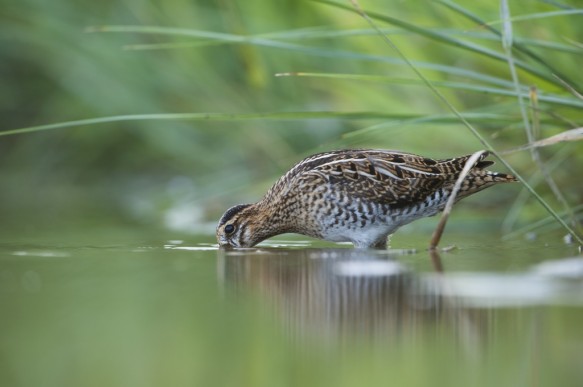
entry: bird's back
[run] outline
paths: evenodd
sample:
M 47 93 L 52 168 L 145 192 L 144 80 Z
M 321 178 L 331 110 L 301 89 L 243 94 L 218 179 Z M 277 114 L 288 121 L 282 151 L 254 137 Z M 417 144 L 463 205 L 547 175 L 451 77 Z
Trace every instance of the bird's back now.
M 436 160 L 408 153 L 384 150 L 356 149 L 358 150 L 342 150 L 316 154 L 301 161 L 286 173 L 267 193 L 265 197 L 270 197 L 291 191 L 304 190 L 310 191 L 323 186 L 353 198 L 389 205 L 395 208 L 408 206 L 421 201 L 441 189 L 450 190 L 464 167 L 470 155 L 450 159 Z M 488 171 L 484 169 L 494 163 L 484 159 L 489 155 L 486 151 L 475 164 L 460 190 L 460 199 L 497 183 L 515 181 L 513 176 Z

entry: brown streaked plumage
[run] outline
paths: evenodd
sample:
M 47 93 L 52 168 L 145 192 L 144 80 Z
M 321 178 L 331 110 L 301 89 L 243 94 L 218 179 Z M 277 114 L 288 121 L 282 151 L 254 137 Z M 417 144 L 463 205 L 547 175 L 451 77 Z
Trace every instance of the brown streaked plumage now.
M 251 247 L 268 238 L 285 233 L 296 233 L 331 241 L 350 241 L 358 248 L 386 248 L 387 237 L 403 225 L 423 217 L 434 215 L 443 209 L 453 186 L 470 155 L 451 159 L 435 160 L 404 152 L 365 149 L 331 151 L 310 156 L 298 163 L 275 183 L 260 201 L 254 204 L 245 204 L 232 207 L 220 219 L 216 232 L 217 239 L 220 246 Z M 494 162 L 485 160 L 489 153 L 485 152 L 466 177 L 458 194 L 456 201 L 498 183 L 517 181 L 513 176 L 484 170 Z

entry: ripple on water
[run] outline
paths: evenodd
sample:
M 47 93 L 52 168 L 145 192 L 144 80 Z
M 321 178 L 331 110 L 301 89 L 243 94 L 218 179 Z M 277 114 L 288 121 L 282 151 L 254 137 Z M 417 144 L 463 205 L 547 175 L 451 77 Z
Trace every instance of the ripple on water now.
M 198 251 L 211 251 L 218 250 L 218 246 L 216 245 L 204 246 L 184 246 L 168 245 L 164 245 L 164 249 L 177 250 Z
M 541 275 L 540 270 L 535 267 L 533 271 L 510 274 L 496 273 L 459 272 L 440 275 L 436 274 L 427 274 L 423 276 L 423 280 L 430 285 L 433 291 L 444 296 L 462 300 L 466 306 L 483 307 L 514 307 L 544 305 L 583 305 L 583 282 L 570 280 L 554 276 Z
M 408 271 L 405 266 L 395 261 L 379 260 L 364 260 L 360 261 L 348 261 L 338 262 L 335 266 L 334 270 L 337 275 L 349 277 L 368 277 L 389 276 L 398 275 Z
M 71 257 L 71 253 L 59 251 L 41 250 L 19 250 L 17 251 L 12 251 L 12 255 L 16 256 L 39 257 L 54 258 Z

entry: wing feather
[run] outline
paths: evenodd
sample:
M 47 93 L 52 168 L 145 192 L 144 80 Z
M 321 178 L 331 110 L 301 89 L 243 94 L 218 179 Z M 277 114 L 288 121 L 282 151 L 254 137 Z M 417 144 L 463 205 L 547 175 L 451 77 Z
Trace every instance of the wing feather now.
M 405 206 L 422 201 L 431 193 L 447 184 L 453 184 L 463 167 L 469 156 L 444 160 L 435 160 L 408 153 L 384 150 L 341 150 L 313 155 L 299 162 L 274 185 L 267 195 L 277 192 L 289 192 L 295 189 L 308 190 L 322 184 L 330 186 L 328 192 L 352 198 L 359 198 L 393 206 Z M 491 162 L 479 160 L 475 168 L 483 168 Z

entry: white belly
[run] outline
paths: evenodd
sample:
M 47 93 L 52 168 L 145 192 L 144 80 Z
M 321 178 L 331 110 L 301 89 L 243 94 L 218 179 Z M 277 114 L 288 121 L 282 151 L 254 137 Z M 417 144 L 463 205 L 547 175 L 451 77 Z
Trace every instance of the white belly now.
M 352 230 L 348 230 L 344 228 L 339 228 L 331 227 L 324 231 L 323 239 L 334 242 L 352 242 L 356 248 L 365 248 L 370 247 L 376 244 L 381 240 L 386 240 L 389 234 L 393 233 L 397 227 L 384 224 L 382 225 L 377 225 L 367 226 Z
M 398 228 L 415 220 L 421 218 L 435 215 L 439 210 L 436 208 L 429 208 L 421 211 L 412 211 L 409 213 L 401 214 L 394 218 L 390 216 L 375 217 L 375 222 L 369 221 L 363 225 L 358 221 L 354 223 L 347 222 L 340 224 L 335 224 L 331 218 L 324 228 L 323 226 L 322 238 L 329 241 L 336 242 L 352 242 L 356 248 L 365 248 L 374 246 L 381 242 L 385 242 L 389 235 L 395 232 Z

